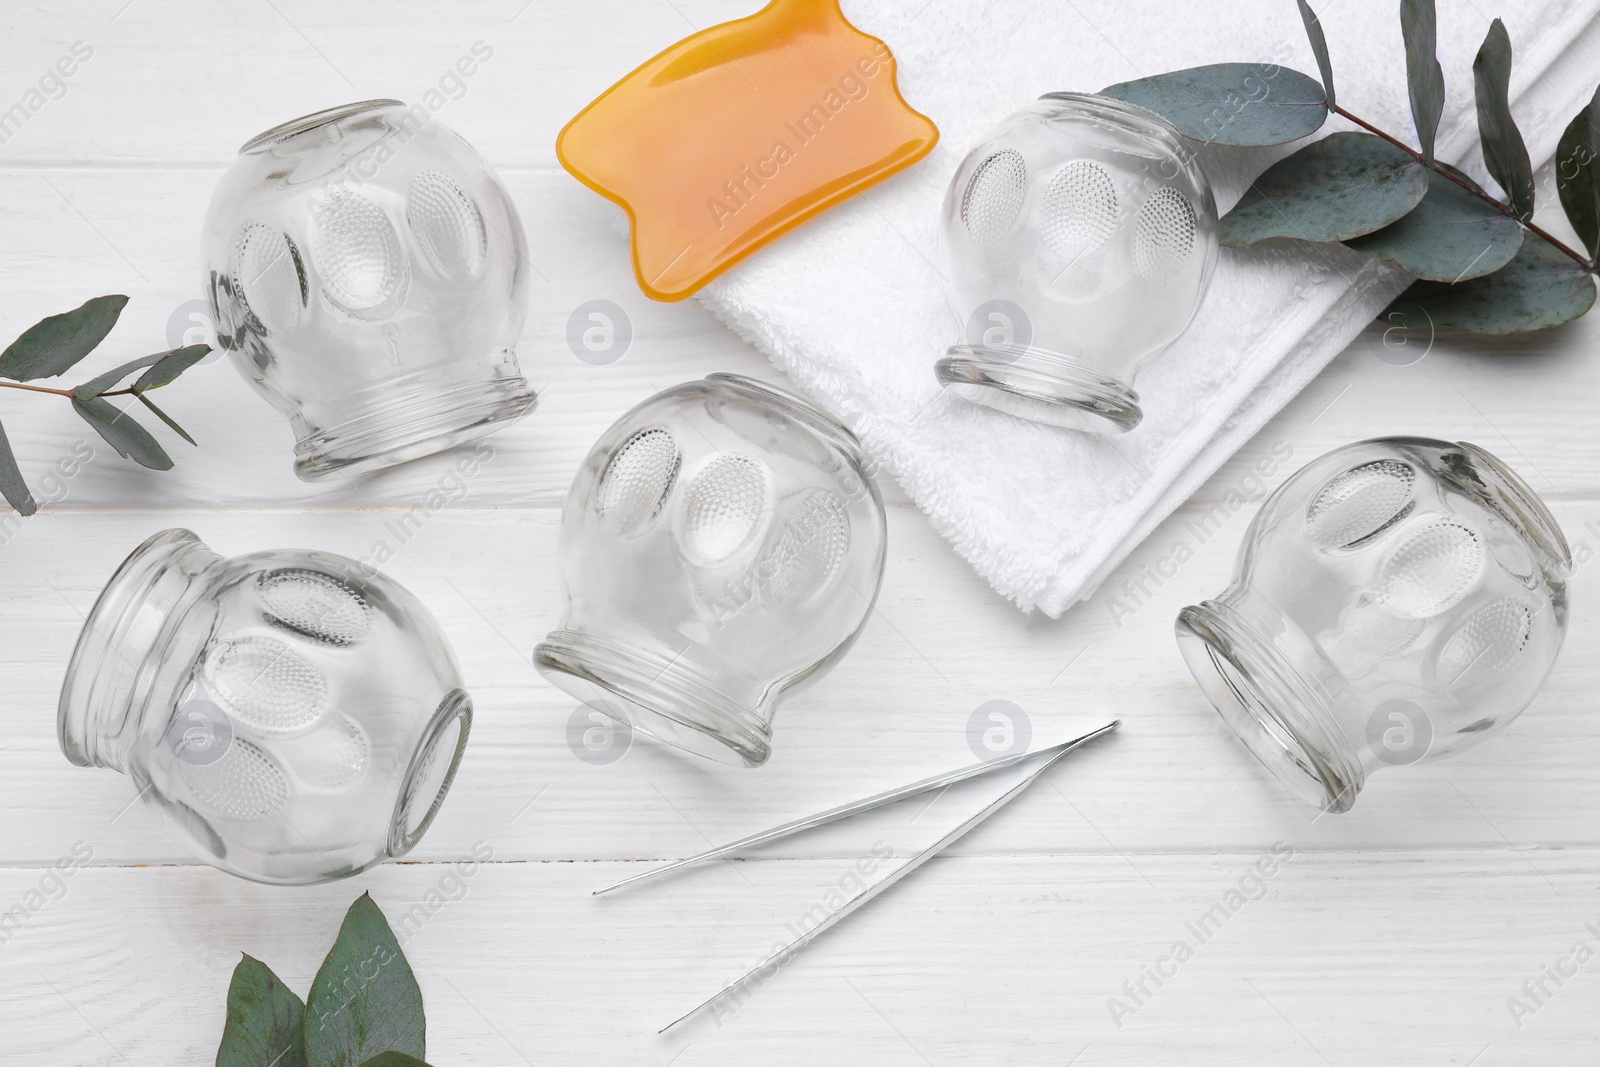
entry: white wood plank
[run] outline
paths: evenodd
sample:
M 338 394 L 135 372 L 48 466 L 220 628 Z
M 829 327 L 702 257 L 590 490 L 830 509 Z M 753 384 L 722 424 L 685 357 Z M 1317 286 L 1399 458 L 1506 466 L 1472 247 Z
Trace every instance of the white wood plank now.
M 706 1016 L 659 1037 L 655 1031 L 755 962 L 837 886 L 876 839 L 863 833 L 852 852 L 827 860 L 746 863 L 622 898 L 591 898 L 589 887 L 628 870 L 619 864 L 487 863 L 462 877 L 446 865 L 392 865 L 353 882 L 292 893 L 262 888 L 200 868 L 79 870 L 60 899 L 44 903 L 0 950 L 0 1026 L 8 1062 L 99 1065 L 209 1063 L 222 1027 L 227 979 L 242 950 L 268 962 L 296 991 L 305 992 L 349 902 L 365 888 L 410 936 L 404 947 L 425 995 L 432 1063 L 789 1064 L 819 1057 L 845 1062 L 1105 1065 L 1576 1064 L 1593 1060 L 1594 961 L 1517 1024 L 1506 1003 L 1561 960 L 1581 941 L 1600 947 L 1597 851 L 1299 854 L 1256 881 L 1248 877 L 1262 854 L 1140 857 L 1137 870 L 1110 856 L 939 859 L 808 948 L 725 1017 Z M 41 870 L 0 871 L 0 901 L 8 906 L 41 884 Z M 1143 973 L 1161 961 L 1170 976 L 1158 987 Z M 428 893 L 457 897 L 429 915 Z M 1193 956 L 1173 967 L 1176 942 L 1187 942 Z M 1112 997 L 1134 1009 L 1113 1021 Z M 1122 986 L 1145 981 L 1137 1002 Z
M 225 164 L 247 138 L 282 121 L 351 100 L 398 96 L 412 103 L 438 92 L 438 114 L 502 165 L 555 167 L 554 136 L 569 118 L 624 73 L 697 29 L 750 14 L 746 0 L 681 0 L 670 5 L 607 0 L 576 5 L 509 0 L 460 3 L 427 0 L 398 7 L 369 0 L 324 5 L 310 0 L 276 0 L 269 4 L 216 5 L 199 0 L 95 0 L 63 9 L 40 0 L 22 0 L 5 8 L 10 106 L 78 40 L 94 52 L 67 81 L 66 95 L 43 104 L 3 147 L 3 159 L 30 162 L 92 159 L 98 163 Z M 463 79 L 455 64 L 480 41 L 493 53 Z
M 913 511 L 892 510 L 890 558 L 880 604 L 854 651 L 821 683 L 792 699 L 780 713 L 772 761 L 756 771 L 712 766 L 640 738 L 615 764 L 598 768 L 577 760 L 567 744 L 566 723 L 578 703 L 544 682 L 528 663 L 532 647 L 560 618 L 563 606 L 555 569 L 556 513 L 551 509 L 440 512 L 403 546 L 388 569 L 429 603 L 459 652 L 479 714 L 457 785 L 417 856 L 451 855 L 488 830 L 504 856 L 521 859 L 656 858 L 682 855 L 782 820 L 974 760 L 966 734 L 973 711 L 992 699 L 1011 700 L 1028 716 L 1036 743 L 1065 738 L 1117 715 L 1128 723 L 1122 734 L 1074 757 L 1032 803 L 1031 815 L 974 834 L 955 848 L 963 854 L 1252 850 L 1286 837 L 1309 849 L 1600 845 L 1592 813 L 1600 806 L 1600 722 L 1594 715 L 1595 567 L 1582 568 L 1574 581 L 1572 637 L 1546 689 L 1522 720 L 1457 759 L 1375 775 L 1353 813 L 1315 820 L 1258 768 L 1199 695 L 1173 643 L 1170 624 L 1179 607 L 1222 591 L 1249 515 L 1242 510 L 1171 579 L 1116 626 L 1108 600 L 1090 601 L 1058 622 L 1026 618 L 988 591 Z M 7 829 L 0 863 L 38 864 L 81 837 L 93 842 L 100 862 L 180 862 L 186 858 L 142 804 L 124 812 L 133 791 L 121 776 L 67 765 L 53 736 L 56 691 L 83 613 L 126 550 L 166 523 L 188 524 L 224 553 L 302 544 L 362 557 L 386 538 L 386 512 L 53 515 L 35 518 L 5 547 L 0 590 L 10 624 L 0 658 L 6 684 L 0 806 L 31 813 Z M 931 840 L 996 787 L 978 782 L 940 800 L 926 817 L 916 801 L 881 817 Z M 1187 508 L 1136 553 L 1123 570 L 1134 581 L 1184 537 Z M 784 845 L 782 855 L 838 854 L 838 839 L 825 832 Z M 1561 503 L 1557 512 L 1572 530 L 1600 519 L 1600 505 Z

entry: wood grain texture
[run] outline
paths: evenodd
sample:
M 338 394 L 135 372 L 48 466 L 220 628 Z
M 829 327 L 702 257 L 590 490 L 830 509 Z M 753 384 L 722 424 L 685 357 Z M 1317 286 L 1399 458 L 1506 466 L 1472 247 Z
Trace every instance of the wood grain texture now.
M 841 858 L 737 863 L 614 900 L 587 893 L 629 869 L 616 863 L 391 864 L 350 883 L 293 892 L 258 887 L 200 867 L 80 870 L 0 951 L 0 1021 L 8 1062 L 101 1065 L 207 1063 L 222 1026 L 226 980 L 241 950 L 268 962 L 294 990 L 305 991 L 354 892 L 366 887 L 398 928 L 426 999 L 430 1061 L 459 1065 L 796 1063 L 1144 1065 L 1579 1064 L 1593 1055 L 1594 962 L 1515 1023 L 1507 1001 L 1553 966 L 1600 925 L 1600 854 L 1589 848 L 1519 856 L 1477 851 L 1299 854 L 1260 877 L 1261 854 L 1144 856 L 1136 870 L 1114 856 L 939 858 L 720 1012 L 658 1036 L 655 1031 L 755 963 L 848 876 L 852 863 L 889 835 L 858 827 L 852 850 Z M 24 894 L 44 876 L 34 869 L 0 871 L 0 901 Z M 1020 808 L 999 818 L 1028 822 Z M 1143 976 L 1160 965 L 1162 985 Z
M 314 4 L 17 0 L 0 11 L 1 109 L 81 39 L 96 50 L 67 87 L 0 145 L 0 341 L 99 292 L 133 297 L 96 368 L 161 348 L 199 294 L 198 231 L 213 185 L 243 138 L 290 115 L 369 95 L 422 96 L 477 39 L 496 52 L 438 114 L 498 164 L 525 222 L 535 277 L 520 358 L 543 397 L 533 416 L 489 439 L 494 458 L 459 486 L 448 454 L 363 480 L 305 485 L 292 476 L 289 429 L 224 361 L 198 368 L 160 398 L 201 444 L 170 443 L 178 468 L 156 475 L 115 458 L 55 399 L 0 392 L 0 415 L 44 509 L 26 522 L 0 515 L 0 1030 L 0 1064 L 210 1063 L 220 1033 L 227 977 L 242 950 L 264 959 L 303 994 L 351 899 L 368 888 L 401 928 L 428 1002 L 431 1060 L 443 1064 L 928 1064 L 1568 1064 L 1595 1058 L 1597 962 L 1535 1001 L 1524 990 L 1600 928 L 1600 719 L 1596 715 L 1600 529 L 1600 316 L 1522 339 L 1406 338 L 1427 355 L 1402 367 L 1378 327 L 1362 336 L 1145 543 L 1092 599 L 1057 621 L 1022 616 L 978 580 L 885 476 L 891 547 L 882 598 L 851 656 L 781 711 L 772 761 L 758 772 L 712 767 L 639 738 L 610 766 L 584 764 L 569 746 L 574 701 L 539 679 L 528 654 L 563 611 L 554 565 L 559 502 L 590 442 L 624 410 L 664 386 L 721 369 L 778 379 L 765 360 L 696 304 L 654 305 L 635 289 L 615 211 L 556 168 L 551 143 L 560 124 L 619 74 L 694 29 L 749 12 L 749 0 Z M 472 743 L 441 816 L 413 855 L 348 882 L 298 891 L 262 888 L 193 864 L 118 774 L 70 767 L 55 744 L 55 694 L 82 616 L 120 559 L 149 533 L 186 525 L 226 554 L 297 545 L 367 557 L 381 541 L 395 554 L 387 569 L 420 595 L 452 636 L 478 707 Z M 1569 642 L 1548 686 L 1519 722 L 1455 760 L 1376 776 L 1350 815 L 1317 818 L 1282 791 L 1227 732 L 1190 680 L 1170 635 L 1175 611 L 1226 586 L 1238 542 L 1260 499 L 1303 462 L 1348 441 L 1395 432 L 1471 440 L 1501 455 L 1548 498 L 1580 553 Z M 1070 758 L 1009 809 L 779 972 L 736 1014 L 655 1036 L 655 1030 L 755 961 L 880 842 L 908 857 L 1007 785 L 976 781 L 613 899 L 588 893 L 653 862 L 971 760 L 972 714 L 993 699 L 1014 702 L 1039 745 L 1121 716 L 1124 731 Z M 618 363 L 590 367 L 567 348 L 568 315 L 598 297 L 628 313 L 635 340 Z M 1296 853 L 1234 912 L 1225 903 L 1275 845 Z M 389 525 L 440 487 L 452 501 L 407 538 Z M 1182 939 L 1195 953 L 1159 986 L 1144 975 Z M 73 478 L 43 481 L 80 440 L 96 454 Z M 1244 502 L 1203 539 L 1188 523 L 1232 498 Z M 1171 577 L 1150 577 L 1181 540 L 1195 555 Z M 83 870 L 57 884 L 45 867 L 87 849 Z M 1222 903 L 1228 916 L 1202 943 L 1187 927 Z M 1537 1010 L 1513 1019 L 1508 997 Z

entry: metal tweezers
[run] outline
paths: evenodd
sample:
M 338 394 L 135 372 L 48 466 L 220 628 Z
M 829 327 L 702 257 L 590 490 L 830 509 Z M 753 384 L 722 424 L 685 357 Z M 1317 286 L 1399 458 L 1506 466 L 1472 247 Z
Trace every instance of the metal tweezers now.
M 802 947 L 889 888 L 1005 806 L 1070 751 L 1120 727 L 1119 719 L 1084 735 L 1053 746 L 991 760 L 940 774 L 798 819 L 642 873 L 594 892 L 598 896 L 739 851 L 768 843 L 863 812 L 1021 763 L 1036 756 L 1048 756 L 1045 762 L 1004 793 L 901 866 L 861 892 L 816 925 L 662 1029 L 662 1033 L 733 992 L 758 973 L 785 962 Z

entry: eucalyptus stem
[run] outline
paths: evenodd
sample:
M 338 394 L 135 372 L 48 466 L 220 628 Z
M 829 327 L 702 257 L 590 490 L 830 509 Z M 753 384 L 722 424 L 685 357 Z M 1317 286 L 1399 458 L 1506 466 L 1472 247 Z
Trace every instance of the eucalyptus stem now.
M 1474 185 L 1424 157 L 1421 152 L 1345 109 L 1335 104 L 1330 110 L 1391 144 L 1415 158 L 1423 165 L 1446 178 L 1481 200 L 1493 206 L 1509 217 L 1516 218 L 1509 205 L 1496 199 Z M 1596 263 L 1570 247 L 1530 220 L 1517 219 L 1518 223 L 1525 229 L 1535 234 L 1570 258 L 1590 274 L 1596 272 Z
M 57 395 L 69 398 L 75 398 L 73 391 L 6 381 L 0 381 L 0 388 L 8 388 Z M 131 388 L 116 389 L 97 394 L 104 397 L 135 394 L 135 390 Z

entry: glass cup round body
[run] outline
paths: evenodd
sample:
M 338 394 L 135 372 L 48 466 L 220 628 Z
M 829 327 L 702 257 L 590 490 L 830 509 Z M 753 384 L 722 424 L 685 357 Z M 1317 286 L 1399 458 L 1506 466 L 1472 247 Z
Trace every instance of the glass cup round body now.
M 532 410 L 536 397 L 519 369 L 515 348 L 527 310 L 526 241 L 515 207 L 493 171 L 464 140 L 437 121 L 395 100 L 357 103 L 291 121 L 248 142 L 218 184 L 205 220 L 202 251 L 218 342 L 257 391 L 288 418 L 295 436 L 296 473 L 309 481 L 337 470 L 356 472 L 390 466 L 485 435 Z
M 177 838 L 210 864 L 239 876 L 270 884 L 307 884 L 345 877 L 407 852 L 420 839 L 449 789 L 470 729 L 471 707 L 451 651 L 424 606 L 392 579 L 344 557 L 316 551 L 277 550 L 224 559 L 184 529 L 154 535 L 130 555 L 102 592 L 79 638 L 63 685 L 59 711 L 60 744 L 71 763 L 122 770 Z
M 1310 463 L 1269 497 L 1246 534 L 1236 580 L 1221 596 L 1180 612 L 1176 634 L 1191 671 L 1216 708 L 1255 755 L 1300 797 L 1333 812 L 1348 811 L 1368 776 L 1377 770 L 1454 755 L 1504 726 L 1530 703 L 1551 669 L 1565 635 L 1570 552 L 1555 520 L 1530 488 L 1493 456 L 1476 446 L 1416 438 L 1389 438 L 1345 446 Z
M 949 297 L 962 337 L 935 366 L 939 381 L 965 399 L 1047 424 L 1105 433 L 1126 432 L 1143 419 L 1133 381 L 1139 368 L 1171 345 L 1190 324 L 1210 280 L 1217 254 L 1217 214 L 1208 180 L 1177 131 L 1153 113 L 1109 98 L 1057 92 L 1028 105 L 997 126 L 961 161 L 943 204 L 940 233 L 948 267 Z
M 870 611 L 882 579 L 886 523 L 880 497 L 853 434 L 826 414 L 784 391 L 739 376 L 718 374 L 666 390 L 630 411 L 600 438 L 578 472 L 564 509 L 560 561 L 569 604 L 565 620 L 536 650 L 535 663 L 551 681 L 597 710 L 660 740 L 720 762 L 753 767 L 767 760 L 775 707 L 792 691 L 827 672 L 851 645 Z

